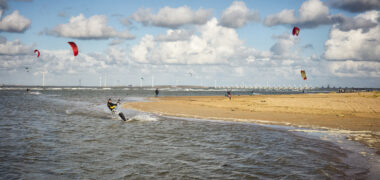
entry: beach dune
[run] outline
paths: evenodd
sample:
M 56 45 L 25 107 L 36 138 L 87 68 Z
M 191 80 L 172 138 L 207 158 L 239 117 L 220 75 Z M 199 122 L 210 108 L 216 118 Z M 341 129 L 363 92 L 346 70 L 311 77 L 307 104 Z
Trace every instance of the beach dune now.
M 380 92 L 360 92 L 358 93 L 330 93 L 308 94 L 282 95 L 273 95 L 233 96 L 231 101 L 227 98 L 223 96 L 196 96 L 168 97 L 150 98 L 151 102 L 132 102 L 123 104 L 123 108 L 130 108 L 142 111 L 172 116 L 213 119 L 221 120 L 236 121 L 254 122 L 285 125 L 290 125 L 312 127 L 329 128 L 353 131 L 364 131 L 366 135 L 352 138 L 376 149 L 379 154 L 380 151 Z

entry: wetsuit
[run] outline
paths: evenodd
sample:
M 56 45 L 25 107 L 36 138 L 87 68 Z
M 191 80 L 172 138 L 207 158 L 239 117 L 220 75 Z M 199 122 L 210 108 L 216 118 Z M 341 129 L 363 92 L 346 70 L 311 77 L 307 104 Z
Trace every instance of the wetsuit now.
M 129 119 L 130 118 L 125 118 L 124 114 L 122 112 L 118 112 L 116 109 L 116 108 L 120 102 L 119 100 L 118 103 L 114 104 L 115 103 L 109 102 L 107 103 L 107 107 L 113 112 L 111 113 L 116 113 L 114 114 L 118 113 L 118 114 L 121 118 L 124 122 L 125 121 Z
M 117 107 L 117 104 L 116 104 L 109 102 L 107 104 L 108 108 L 112 111 Z

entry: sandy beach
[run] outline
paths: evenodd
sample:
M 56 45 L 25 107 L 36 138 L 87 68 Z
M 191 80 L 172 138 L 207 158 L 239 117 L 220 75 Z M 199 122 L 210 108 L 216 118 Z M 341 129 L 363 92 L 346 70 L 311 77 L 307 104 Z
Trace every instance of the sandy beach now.
M 318 128 L 325 128 L 352 131 L 352 135 L 350 139 L 363 143 L 371 148 L 375 148 L 378 154 L 380 154 L 380 92 L 362 92 L 358 93 L 330 93 L 286 95 L 265 95 L 243 96 L 233 96 L 231 102 L 228 98 L 221 96 L 198 96 L 176 97 L 168 97 L 150 98 L 150 102 L 134 102 L 123 104 L 123 108 L 129 108 L 141 111 L 150 112 L 165 115 L 181 117 L 201 118 L 232 121 L 239 121 L 272 124 L 300 126 Z

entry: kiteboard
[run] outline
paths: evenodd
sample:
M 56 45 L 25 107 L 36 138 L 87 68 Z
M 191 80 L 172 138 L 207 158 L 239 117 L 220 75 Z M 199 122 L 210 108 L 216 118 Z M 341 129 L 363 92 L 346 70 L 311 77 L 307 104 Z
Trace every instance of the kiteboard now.
M 128 119 L 130 118 L 126 118 L 123 113 L 118 111 L 119 110 L 114 109 L 113 111 L 112 109 L 112 113 L 113 115 L 117 115 L 124 121 L 130 120 Z

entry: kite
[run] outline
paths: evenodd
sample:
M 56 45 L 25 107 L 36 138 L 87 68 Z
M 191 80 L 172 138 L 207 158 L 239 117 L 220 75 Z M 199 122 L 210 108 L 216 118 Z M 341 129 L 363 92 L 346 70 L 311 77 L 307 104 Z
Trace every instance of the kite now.
M 300 31 L 301 30 L 297 27 L 295 25 L 292 32 L 293 36 L 295 35 L 298 36 Z
M 304 81 L 305 80 L 307 79 L 305 70 L 301 70 L 301 75 Z
M 25 67 L 26 72 L 29 72 L 29 68 L 27 67 Z
M 35 48 L 34 53 L 37 53 L 37 57 L 41 56 L 40 55 L 40 51 L 36 49 Z
M 77 56 L 78 54 L 78 49 L 77 45 L 73 42 L 68 42 L 72 48 L 74 56 Z

